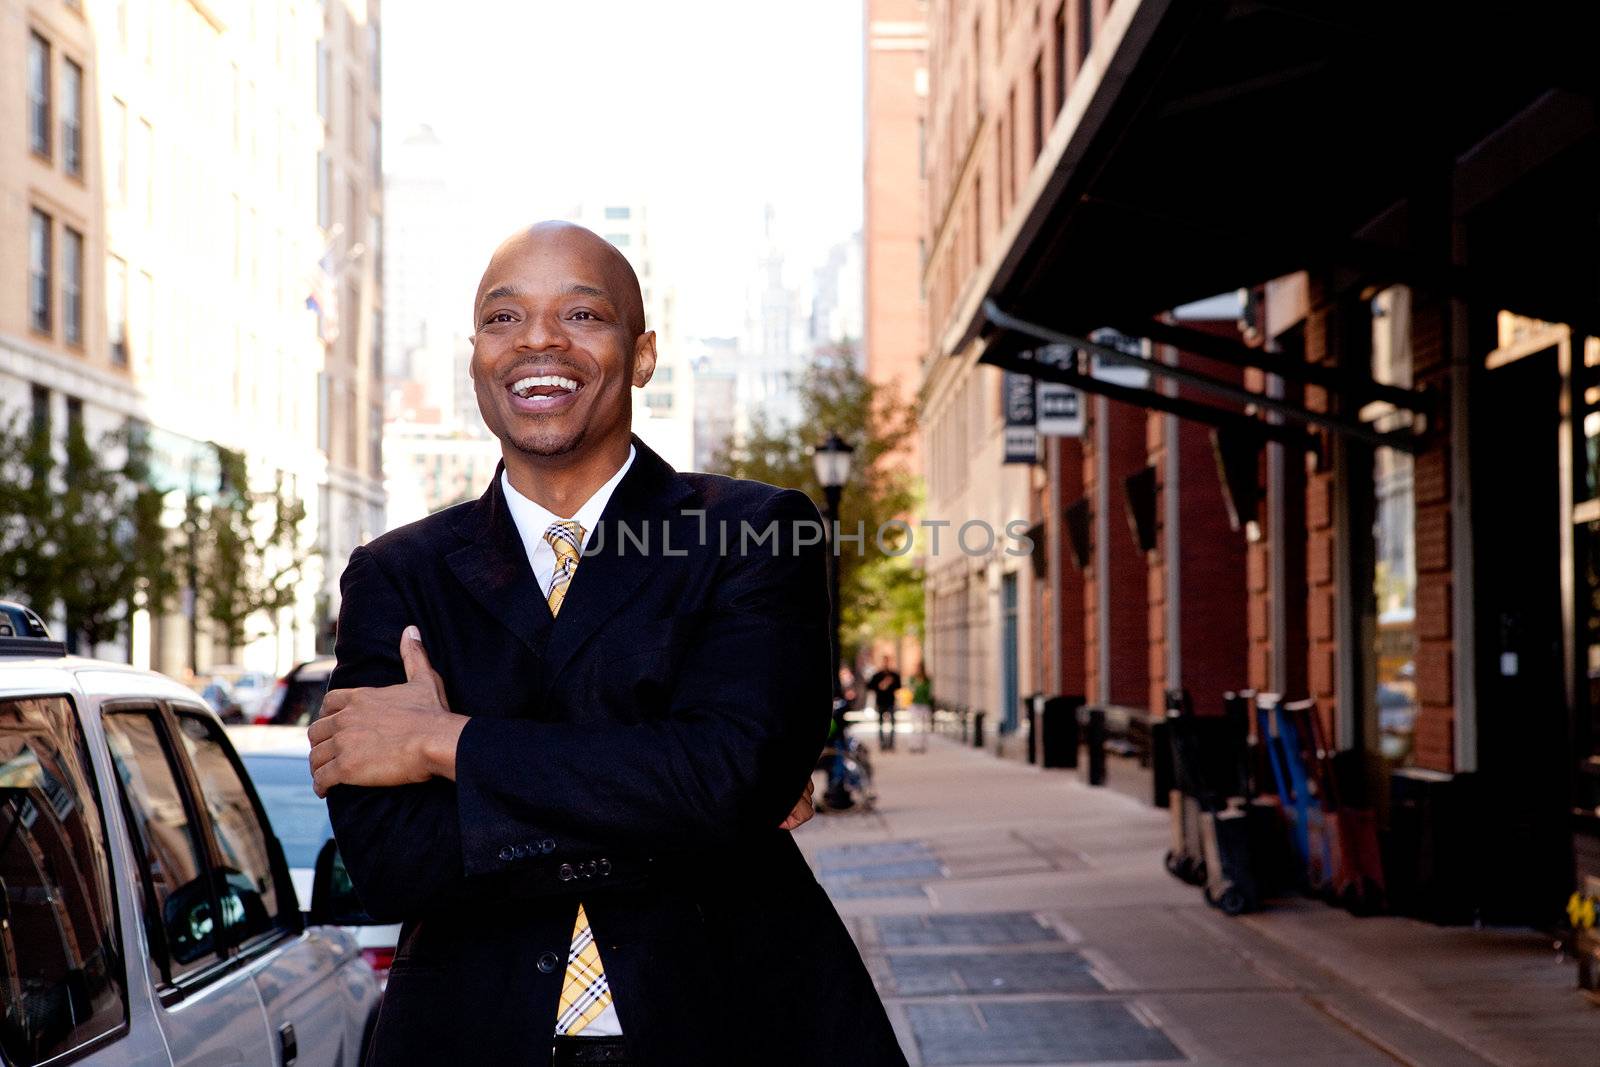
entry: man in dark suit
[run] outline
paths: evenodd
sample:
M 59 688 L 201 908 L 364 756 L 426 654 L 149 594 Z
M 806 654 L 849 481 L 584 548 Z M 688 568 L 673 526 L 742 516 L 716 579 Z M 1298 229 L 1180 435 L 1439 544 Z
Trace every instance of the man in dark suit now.
M 630 389 L 648 382 L 656 357 L 633 271 L 615 249 L 581 227 L 545 223 L 507 241 L 493 257 L 477 294 L 472 375 L 483 418 L 502 443 L 503 462 L 483 496 L 388 533 L 353 553 L 343 576 L 335 670 L 321 719 L 311 727 L 313 772 L 353 882 L 374 918 L 404 923 L 374 1039 L 372 1064 L 905 1064 L 884 1011 L 848 933 L 786 831 L 809 815 L 808 781 L 828 726 L 831 686 L 824 548 L 817 511 L 805 495 L 753 482 L 675 472 L 631 433 Z

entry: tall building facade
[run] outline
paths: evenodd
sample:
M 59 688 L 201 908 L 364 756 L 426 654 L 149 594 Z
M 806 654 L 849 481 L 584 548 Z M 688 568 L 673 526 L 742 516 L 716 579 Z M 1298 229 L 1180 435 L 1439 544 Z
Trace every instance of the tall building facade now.
M 927 354 L 927 319 L 922 282 L 928 201 L 925 176 L 927 139 L 928 33 L 926 0 L 868 0 L 865 6 L 866 25 L 864 195 L 864 371 L 874 383 L 893 389 L 904 402 L 914 403 L 922 380 L 922 364 Z M 904 461 L 911 470 L 919 469 L 916 442 L 912 441 Z
M 99 72 L 96 37 L 82 8 L 65 2 L 33 3 L 8 0 L 0 8 L 0 95 L 8 104 L 0 110 L 0 286 L 0 418 L 23 430 L 30 421 L 60 429 L 68 419 L 81 419 L 92 438 L 135 414 L 129 350 L 123 338 L 108 342 L 105 305 L 108 285 L 103 190 L 105 167 L 97 134 L 100 126 Z
M 318 382 L 318 446 L 326 462 L 318 487 L 320 495 L 318 542 L 323 554 L 324 574 L 317 615 L 319 650 L 331 651 L 338 600 L 338 579 L 353 549 L 385 529 L 383 472 L 384 204 L 381 122 L 381 36 L 378 0 L 338 0 L 319 5 L 324 19 L 316 49 L 316 99 L 322 140 L 316 158 L 316 218 L 325 246 L 319 269 L 323 369 Z
M 587 201 L 572 212 L 572 220 L 598 234 L 621 251 L 638 275 L 647 327 L 656 333 L 657 365 L 651 382 L 635 395 L 633 430 L 676 469 L 693 469 L 695 458 L 694 435 L 694 374 L 678 333 L 675 289 L 661 263 L 662 250 L 650 230 L 649 205 L 638 198 L 620 197 Z
M 1600 897 L 1600 617 L 1597 613 L 1599 366 L 1600 137 L 1591 94 L 1596 11 L 1570 6 L 1521 15 L 1461 8 L 1375 24 L 1352 8 L 1319 13 L 1224 2 L 1209 13 L 1153 0 L 1047 0 L 1041 3 L 931 2 L 924 440 L 931 512 L 980 509 L 995 494 L 1035 526 L 1039 551 L 1030 559 L 970 558 L 929 573 L 932 674 L 945 699 L 1007 716 L 1020 690 L 1077 696 L 1136 726 L 1161 718 L 1169 693 L 1185 690 L 1201 713 L 1220 712 L 1224 691 L 1253 690 L 1311 702 L 1355 794 L 1378 815 L 1392 908 L 1447 921 L 1554 922 L 1571 892 Z M 1585 932 L 1578 942 L 1600 964 L 1600 941 Z
M 6 3 L 0 31 L 0 89 L 22 106 L 0 109 L 0 263 L 15 265 L 0 301 L 0 397 L 60 426 L 80 419 L 91 438 L 132 422 L 150 444 L 154 478 L 169 494 L 166 522 L 177 528 L 184 492 L 217 490 L 213 442 L 244 454 L 254 489 L 279 485 L 308 506 L 301 544 L 320 550 L 305 569 L 293 606 L 252 622 L 243 648 L 221 647 L 188 591 L 164 612 L 136 613 L 122 642 L 92 651 L 180 676 L 232 658 L 254 669 L 281 670 L 312 654 L 334 606 L 317 595 L 333 588 L 350 544 L 382 527 L 372 402 L 379 394 L 365 389 L 376 334 L 377 186 L 377 37 L 377 5 L 358 2 L 199 5 L 171 0 Z

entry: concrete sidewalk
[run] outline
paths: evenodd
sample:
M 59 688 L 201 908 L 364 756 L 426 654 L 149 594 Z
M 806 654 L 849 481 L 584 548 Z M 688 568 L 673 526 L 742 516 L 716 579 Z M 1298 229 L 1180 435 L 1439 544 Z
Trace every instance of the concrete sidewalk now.
M 1396 917 L 1358 919 L 1318 901 L 1297 899 L 1230 920 L 1164 871 L 1167 814 L 1120 793 L 1084 786 L 1074 772 L 1042 770 L 934 738 L 926 755 L 906 752 L 903 736 L 898 750 L 875 757 L 879 801 L 876 812 L 818 816 L 796 835 L 862 949 L 912 1065 L 1043 1064 L 1477 1065 L 1600 1064 L 1600 1013 L 1577 991 L 1574 967 L 1559 962 L 1550 940 L 1529 930 L 1443 928 Z

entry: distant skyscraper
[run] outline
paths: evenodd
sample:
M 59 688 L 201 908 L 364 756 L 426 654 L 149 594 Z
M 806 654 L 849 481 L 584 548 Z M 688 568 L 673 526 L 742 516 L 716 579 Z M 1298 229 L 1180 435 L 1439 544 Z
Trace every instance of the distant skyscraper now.
M 695 464 L 694 381 L 691 367 L 681 351 L 677 331 L 675 289 L 661 271 L 660 250 L 651 235 L 648 205 L 636 197 L 618 197 L 590 200 L 574 210 L 572 220 L 597 233 L 620 250 L 629 261 L 639 279 L 648 329 L 655 331 L 658 362 L 652 380 L 634 399 L 634 431 L 676 469 L 693 469 Z

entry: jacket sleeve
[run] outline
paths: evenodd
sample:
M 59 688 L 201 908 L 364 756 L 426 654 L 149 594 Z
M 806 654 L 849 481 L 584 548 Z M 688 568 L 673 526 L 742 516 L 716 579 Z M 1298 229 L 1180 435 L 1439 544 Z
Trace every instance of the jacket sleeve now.
M 530 862 L 560 853 L 570 858 L 594 853 L 591 845 L 566 835 L 543 834 L 530 841 L 521 838 L 508 854 L 521 861 L 484 877 L 469 878 L 464 865 L 456 785 L 437 777 L 424 783 L 379 788 L 339 785 L 329 791 L 328 808 L 339 849 L 363 904 L 374 920 L 402 921 L 443 905 L 567 892 L 554 862 Z M 400 634 L 415 618 L 401 590 L 364 545 L 355 549 L 341 578 L 341 601 L 331 688 L 386 687 L 406 682 L 399 651 Z M 643 870 L 643 860 L 631 860 L 612 851 L 618 881 L 625 882 L 629 872 Z
M 830 723 L 827 564 L 817 509 L 805 495 L 789 489 L 773 496 L 751 524 L 776 536 L 724 559 L 712 585 L 704 620 L 680 663 L 667 714 L 638 723 L 574 724 L 486 717 L 469 720 L 458 742 L 456 776 L 460 849 L 469 875 L 515 867 L 505 848 L 533 834 L 551 831 L 621 850 L 665 852 L 719 845 L 753 832 L 773 832 L 792 807 L 812 772 Z

